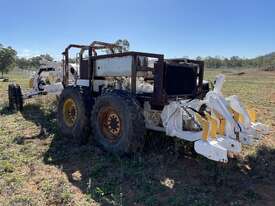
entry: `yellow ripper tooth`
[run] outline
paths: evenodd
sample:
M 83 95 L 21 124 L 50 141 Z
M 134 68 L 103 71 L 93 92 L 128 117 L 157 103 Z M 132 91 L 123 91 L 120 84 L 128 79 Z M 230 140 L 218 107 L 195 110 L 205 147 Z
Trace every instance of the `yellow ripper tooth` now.
M 248 111 L 247 111 L 250 118 L 251 122 L 256 122 L 256 111 L 253 109 L 248 109 Z
M 233 117 L 236 122 L 239 122 L 240 116 L 240 114 L 234 110 L 233 111 Z
M 212 116 L 208 114 L 206 114 L 207 118 L 210 122 L 210 135 L 211 137 L 216 139 L 217 137 L 217 119 Z
M 235 110 L 230 107 L 228 108 L 230 112 L 231 112 L 233 117 L 236 122 L 239 122 L 241 117 L 239 116 L 241 116 L 240 113 L 236 112 Z
M 244 120 L 242 115 L 234 110 L 230 107 L 229 106 L 229 111 L 232 113 L 234 120 L 238 122 L 243 123 Z M 252 122 L 256 122 L 256 111 L 253 109 L 248 109 L 247 112 L 251 121 Z
M 196 117 L 202 127 L 203 130 L 202 135 L 202 139 L 206 141 L 207 141 L 208 137 L 209 127 L 209 123 L 206 119 L 202 118 L 199 114 L 196 114 Z
M 245 122 L 244 121 L 243 117 L 240 113 L 239 122 L 241 123 Z
M 225 134 L 225 127 L 226 121 L 223 116 L 219 113 L 215 111 L 215 114 L 217 118 L 219 121 L 219 127 L 217 133 L 224 136 Z

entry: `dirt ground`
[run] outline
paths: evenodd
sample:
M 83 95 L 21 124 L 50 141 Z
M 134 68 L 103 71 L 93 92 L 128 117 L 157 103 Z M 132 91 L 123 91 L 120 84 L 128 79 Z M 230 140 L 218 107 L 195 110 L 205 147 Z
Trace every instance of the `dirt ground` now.
M 242 153 L 237 157 L 230 159 L 228 164 L 217 163 L 201 157 L 190 154 L 188 145 L 161 134 L 151 133 L 147 135 L 147 140 L 144 152 L 128 157 L 119 158 L 103 151 L 92 143 L 81 146 L 76 145 L 58 134 L 56 126 L 56 102 L 55 97 L 44 96 L 32 99 L 26 102 L 23 113 L 15 113 L 8 110 L 7 105 L 7 87 L 8 83 L 0 82 L 0 205 L 97 205 L 153 205 L 231 205 L 274 205 L 275 201 L 275 80 L 275 73 L 250 70 L 239 72 L 232 70 L 206 70 L 206 79 L 213 80 L 214 76 L 221 72 L 225 74 L 227 79 L 223 90 L 225 95 L 237 94 L 248 107 L 254 107 L 258 113 L 259 120 L 269 125 L 271 130 L 270 134 L 255 146 L 245 146 Z M 25 75 L 11 75 L 10 79 L 19 83 L 26 89 L 29 80 Z

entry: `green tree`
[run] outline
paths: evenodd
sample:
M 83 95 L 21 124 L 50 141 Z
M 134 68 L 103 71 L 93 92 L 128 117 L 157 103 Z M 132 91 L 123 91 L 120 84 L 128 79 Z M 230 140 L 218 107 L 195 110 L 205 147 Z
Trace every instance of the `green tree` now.
M 30 60 L 23 57 L 21 58 L 17 57 L 16 60 L 16 65 L 21 69 L 27 69 L 31 68 L 31 64 Z
M 54 60 L 53 57 L 52 57 L 48 54 L 41 54 L 39 57 L 43 60 L 49 61 L 53 61 Z
M 204 59 L 200 56 L 198 56 L 197 55 L 196 60 L 201 61 Z
M 114 48 L 114 52 L 117 53 L 119 53 L 129 51 L 130 45 L 129 41 L 126 39 L 119 39 L 113 43 L 119 46 L 121 46 L 121 48 Z M 109 49 L 105 49 L 104 52 L 107 54 L 111 54 L 111 51 Z
M 124 52 L 129 51 L 130 47 L 130 44 L 128 40 L 126 39 L 119 39 L 114 43 L 117 45 L 121 46 L 121 48 L 115 48 L 115 52 Z
M 33 57 L 28 60 L 30 60 L 30 64 L 32 67 L 37 68 L 41 66 L 41 61 L 53 61 L 53 58 L 48 54 L 41 54 L 41 55 Z
M 242 65 L 242 59 L 240 57 L 236 56 L 232 56 L 230 59 L 232 66 L 233 67 L 241 67 Z
M 36 68 L 36 69 L 40 67 L 43 60 L 44 61 L 53 61 L 53 57 L 52 57 L 48 54 L 41 54 L 41 55 L 30 58 L 18 57 L 16 59 L 16 65 L 21 69 L 27 69 Z
M 15 60 L 17 52 L 13 49 L 10 47 L 2 47 L 4 46 L 0 44 L 0 72 L 2 73 L 2 77 L 3 79 L 3 74 L 6 73 L 15 66 Z

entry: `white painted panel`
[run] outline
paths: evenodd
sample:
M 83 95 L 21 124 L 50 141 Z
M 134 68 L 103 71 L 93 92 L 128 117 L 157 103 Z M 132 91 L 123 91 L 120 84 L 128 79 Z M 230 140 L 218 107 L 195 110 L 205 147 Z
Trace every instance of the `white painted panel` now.
M 123 57 L 117 57 L 107 58 L 96 60 L 96 68 L 95 75 L 98 76 L 130 76 L 131 74 L 132 60 L 132 56 L 125 56 Z
M 83 79 L 78 79 L 76 83 L 76 85 L 80 86 L 84 86 L 88 87 L 89 85 L 89 80 Z

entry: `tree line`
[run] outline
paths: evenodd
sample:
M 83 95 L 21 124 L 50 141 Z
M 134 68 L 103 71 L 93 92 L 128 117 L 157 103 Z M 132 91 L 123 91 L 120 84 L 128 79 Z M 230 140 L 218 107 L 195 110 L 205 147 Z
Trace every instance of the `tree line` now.
M 15 61 L 17 53 L 12 47 L 4 47 L 1 43 L 0 45 L 0 71 L 2 75 L 2 78 L 4 72 L 6 73 L 15 66 Z
M 40 67 L 41 66 L 41 62 L 42 60 L 47 61 L 51 61 L 55 60 L 48 54 L 40 54 L 42 55 L 32 57 L 30 58 L 20 57 L 16 57 L 15 59 L 15 63 L 18 68 L 23 69 L 36 69 Z
M 267 70 L 275 70 L 275 52 L 266 55 L 248 59 L 249 58 L 242 58 L 238 56 L 233 56 L 229 58 L 222 57 L 218 56 L 213 57 L 209 56 L 204 58 L 199 56 L 195 59 L 205 61 L 205 66 L 208 68 L 261 68 Z M 21 69 L 38 69 L 41 65 L 41 60 L 51 61 L 55 60 L 48 54 L 43 54 L 29 58 L 22 57 L 18 57 L 16 50 L 9 46 L 5 47 L 0 43 L 0 71 L 3 77 L 3 73 L 7 73 L 8 71 L 16 66 Z M 119 39 L 114 43 L 122 46 L 122 50 L 118 52 L 123 52 L 129 50 L 130 44 L 127 39 L 122 39 L 124 40 Z M 73 58 L 72 61 L 73 63 Z
M 42 60 L 47 61 L 52 61 L 55 59 L 48 54 L 42 54 L 38 56 L 30 57 L 32 58 L 18 57 L 17 55 L 17 51 L 11 47 L 10 46 L 6 47 L 4 47 L 1 43 L 0 45 L 0 72 L 3 79 L 3 73 L 8 73 L 9 71 L 15 67 L 17 67 L 21 69 L 36 69 L 40 67 L 41 66 L 41 62 Z
M 267 70 L 275 70 L 275 52 L 262 56 L 259 56 L 255 58 L 249 58 L 251 59 L 246 58 L 242 58 L 238 56 L 232 56 L 231 58 L 227 58 L 218 56 L 214 57 L 210 57 L 210 56 L 205 58 L 199 57 L 197 57 L 197 60 L 204 60 L 207 68 L 259 68 Z
M 270 54 L 249 59 L 247 58 L 241 58 L 237 56 L 233 56 L 230 58 L 219 57 L 219 56 L 214 57 L 210 57 L 210 56 L 205 58 L 201 57 L 197 57 L 196 59 L 198 60 L 202 60 L 205 62 L 205 66 L 208 68 L 259 68 L 266 69 L 271 68 L 275 69 L 275 52 Z M 18 67 L 22 69 L 38 68 L 40 65 L 41 60 L 52 61 L 53 61 L 53 58 L 48 54 L 41 54 L 41 55 L 30 58 L 16 57 L 15 62 Z M 70 59 L 70 62 L 75 63 L 75 59 Z

